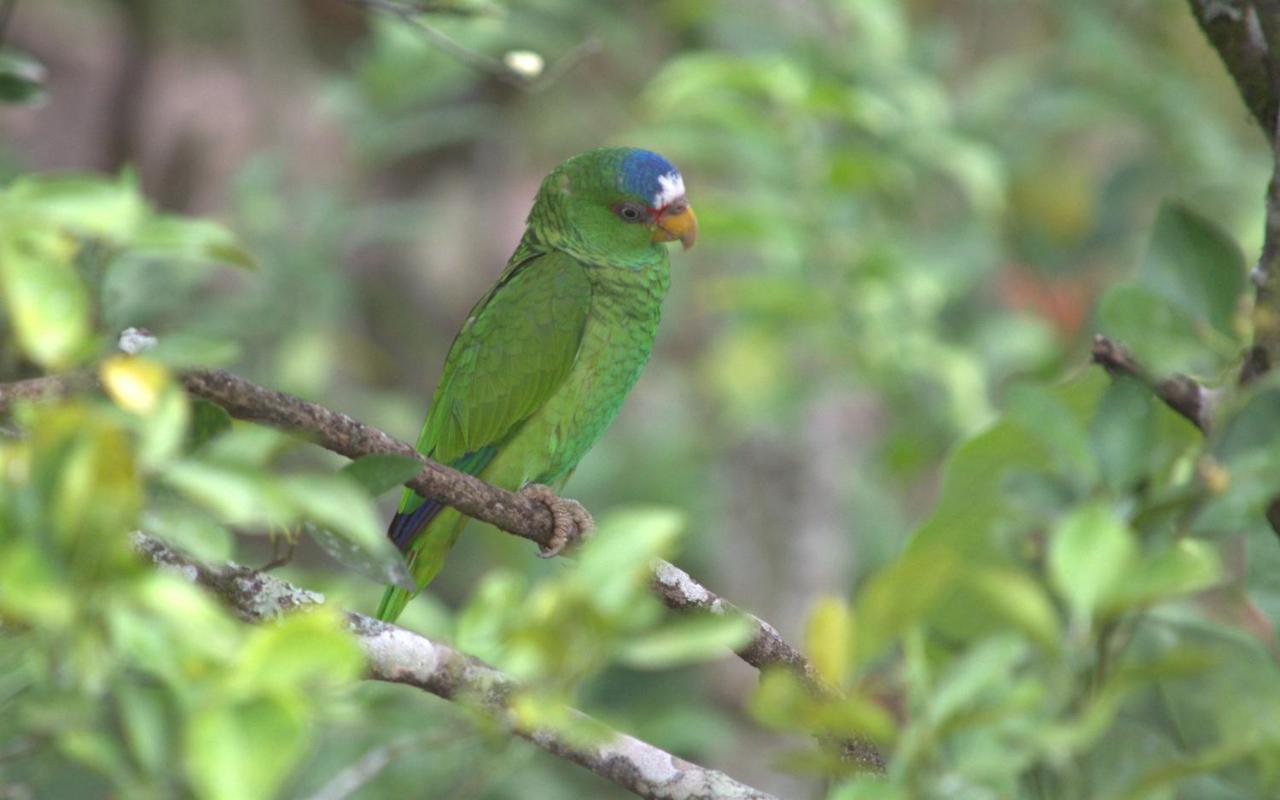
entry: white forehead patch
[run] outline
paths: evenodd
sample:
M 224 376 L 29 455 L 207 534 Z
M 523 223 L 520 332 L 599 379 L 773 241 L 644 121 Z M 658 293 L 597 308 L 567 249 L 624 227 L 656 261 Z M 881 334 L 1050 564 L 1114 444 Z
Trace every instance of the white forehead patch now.
M 661 209 L 673 201 L 685 195 L 685 189 L 682 177 L 679 173 L 674 171 L 658 176 L 657 180 L 660 188 L 659 193 L 652 198 L 652 208 Z

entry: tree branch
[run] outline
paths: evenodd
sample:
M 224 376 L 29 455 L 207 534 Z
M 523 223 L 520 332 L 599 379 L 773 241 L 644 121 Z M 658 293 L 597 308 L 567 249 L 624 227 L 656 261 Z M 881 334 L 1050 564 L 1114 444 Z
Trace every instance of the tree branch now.
M 669 562 L 658 560 L 654 565 L 651 586 L 667 607 L 679 611 L 696 610 L 717 614 L 738 614 L 754 625 L 751 639 L 735 652 L 743 661 L 759 670 L 775 667 L 784 667 L 792 670 L 815 695 L 830 701 L 841 700 L 841 692 L 822 678 L 807 658 L 785 640 L 770 623 L 739 608 L 702 586 L 684 571 Z M 863 739 L 850 739 L 836 742 L 844 758 L 876 772 L 883 772 L 886 766 L 882 755 L 874 745 Z
M 448 700 L 478 707 L 510 731 L 550 753 L 584 767 L 643 798 L 670 800 L 773 800 L 772 796 L 736 781 L 725 774 L 693 764 L 634 737 L 612 730 L 578 710 L 567 709 L 570 719 L 607 732 L 601 741 L 591 744 L 572 741 L 558 731 L 521 722 L 510 708 L 510 700 L 520 687 L 514 679 L 478 659 L 404 629 L 355 613 L 346 613 L 348 626 L 364 651 L 370 679 L 413 686 Z M 323 596 L 237 564 L 210 566 L 191 560 L 154 538 L 138 532 L 134 539 L 135 548 L 156 564 L 176 569 L 185 577 L 213 591 L 241 618 L 252 623 L 270 620 L 295 609 L 323 603 Z
M 1273 91 L 1267 45 L 1257 13 L 1251 3 L 1232 0 L 1188 0 L 1192 15 L 1216 51 L 1235 82 L 1242 98 L 1257 123 L 1269 135 L 1274 130 L 1278 109 L 1277 96 Z
M 353 4 L 371 9 L 388 12 L 398 15 L 407 14 L 431 14 L 444 16 L 469 17 L 502 16 L 506 11 L 500 6 L 489 3 L 468 2 L 464 3 L 448 2 L 426 2 L 422 0 L 415 2 L 398 2 L 394 0 L 347 0 Z
M 394 16 L 417 30 L 438 49 L 466 65 L 516 88 L 531 92 L 539 91 L 554 83 L 583 59 L 599 51 L 602 45 L 596 37 L 588 37 L 558 59 L 549 68 L 530 74 L 520 71 L 498 59 L 464 45 L 421 17 L 425 14 L 449 14 L 455 16 L 476 16 L 501 14 L 504 10 L 493 5 L 464 6 L 441 3 L 407 3 L 394 0 L 347 0 L 354 5 Z
M 404 484 L 427 498 L 448 504 L 470 516 L 545 547 L 553 533 L 552 515 L 544 504 L 502 489 L 424 457 L 410 445 L 346 415 L 289 394 L 265 388 L 223 370 L 193 370 L 182 374 L 181 381 L 190 393 L 223 407 L 231 416 L 299 434 L 326 449 L 352 459 L 376 453 L 393 453 L 416 458 L 423 466 L 422 472 Z M 697 610 L 717 614 L 740 613 L 754 625 L 753 638 L 736 653 L 754 668 L 784 667 L 793 670 L 817 696 L 836 699 L 840 692 L 824 682 L 805 656 L 785 640 L 771 624 L 738 608 L 711 592 L 678 567 L 660 559 L 653 564 L 652 588 L 668 608 L 679 611 Z M 96 385 L 96 378 L 84 373 L 42 377 L 0 385 L 0 415 L 15 401 L 58 397 Z M 885 761 L 873 745 L 859 741 L 844 743 L 846 755 L 862 765 L 882 772 Z
M 475 518 L 545 547 L 551 542 L 554 526 L 552 514 L 545 504 L 491 485 L 477 478 L 426 458 L 408 444 L 348 416 L 289 394 L 267 389 L 222 370 L 193 370 L 183 374 L 181 380 L 190 393 L 221 406 L 233 417 L 259 423 L 298 434 L 329 450 L 354 460 L 374 453 L 391 453 L 417 458 L 424 469 L 405 485 L 427 498 L 442 501 Z M 0 388 L 0 409 L 3 405 L 3 392 Z
M 1264 241 L 1260 256 L 1251 276 L 1257 290 L 1253 313 L 1254 341 L 1247 352 L 1240 375 L 1240 383 L 1247 383 L 1267 372 L 1280 361 L 1280 60 L 1275 56 L 1280 50 L 1280 2 L 1274 0 L 1188 0 L 1191 12 L 1234 80 L 1241 97 L 1266 137 L 1273 155 L 1274 170 L 1267 190 Z
M 1186 375 L 1176 374 L 1166 378 L 1157 378 L 1122 345 L 1102 335 L 1095 335 L 1092 348 L 1092 360 L 1103 367 L 1112 375 L 1125 375 L 1137 380 L 1146 386 L 1170 408 L 1194 424 L 1203 432 L 1208 432 L 1211 426 L 1218 395 L 1217 391 L 1205 387 Z

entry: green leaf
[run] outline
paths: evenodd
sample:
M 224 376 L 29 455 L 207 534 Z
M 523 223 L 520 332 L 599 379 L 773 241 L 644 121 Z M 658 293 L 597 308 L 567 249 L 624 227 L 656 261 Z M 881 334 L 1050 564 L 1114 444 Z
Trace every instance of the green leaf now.
M 386 535 L 371 500 L 359 484 L 344 475 L 313 475 L 288 476 L 281 479 L 280 485 L 301 516 L 317 524 L 304 528 L 335 560 L 378 582 L 392 583 L 411 590 L 416 587 L 406 568 L 403 556 Z
M 340 472 L 360 484 L 371 496 L 376 497 L 393 488 L 401 485 L 415 476 L 422 470 L 422 464 L 418 459 L 401 454 L 383 453 L 376 453 L 361 457 L 343 467 Z
M 910 800 L 907 788 L 889 784 L 878 774 L 867 775 L 858 776 L 847 782 L 839 784 L 828 796 L 828 800 Z
M 159 396 L 155 410 L 144 423 L 138 456 L 141 464 L 148 469 L 155 469 L 162 466 L 177 454 L 187 435 L 190 416 L 189 398 L 178 385 L 169 385 Z
M 460 649 L 492 663 L 500 663 L 505 653 L 504 641 L 507 632 L 529 594 L 528 581 L 522 576 L 504 569 L 487 573 L 456 618 L 456 631 L 453 638 Z
M 107 393 L 116 404 L 140 418 L 137 422 L 140 428 L 139 460 L 144 467 L 153 470 L 173 456 L 186 438 L 190 414 L 189 397 L 173 380 L 168 370 L 161 364 L 142 356 L 114 355 L 104 360 L 99 367 L 100 380 Z
M 1116 377 L 1104 394 L 1089 431 L 1091 444 L 1101 469 L 1102 477 L 1114 490 L 1124 491 L 1147 476 L 1150 456 L 1155 446 L 1156 423 L 1151 392 L 1135 380 L 1125 377 Z
M 256 261 L 242 246 L 236 236 L 224 226 L 211 220 L 187 218 L 174 216 L 158 216 L 147 220 L 140 228 L 132 243 L 132 249 L 143 255 L 173 259 L 218 262 L 248 269 L 257 269 Z
M 87 292 L 73 265 L 74 245 L 62 236 L 38 228 L 25 230 L 0 229 L 0 288 L 18 343 L 29 358 L 47 369 L 65 369 L 84 355 L 89 344 L 89 301 Z
M 749 702 L 749 708 L 753 716 L 765 726 L 781 730 L 805 730 L 808 720 L 804 719 L 812 703 L 811 692 L 801 684 L 795 674 L 785 668 L 775 667 L 762 671 L 758 685 Z
M 96 413 L 86 405 L 69 404 L 42 409 L 31 432 L 32 476 L 44 489 L 47 508 L 42 535 L 69 548 L 74 554 L 72 565 L 82 579 L 96 580 L 98 576 L 110 574 L 111 564 L 122 568 L 130 548 L 120 532 L 136 529 L 137 514 L 141 501 L 142 486 L 139 481 L 127 430 L 107 415 Z
M 250 465 L 258 467 L 265 467 L 274 459 L 289 448 L 296 446 L 296 440 L 281 431 L 259 425 L 233 425 L 231 429 L 207 443 L 202 455 L 210 461 L 231 465 Z
M 988 638 L 950 663 L 946 672 L 932 689 L 925 712 L 933 725 L 940 725 L 964 716 L 971 708 L 996 704 L 1001 696 L 1008 693 L 1014 682 L 1014 672 L 1027 653 L 1027 643 L 1013 636 Z
M 27 175 L 13 181 L 0 197 L 7 213 L 36 219 L 42 224 L 54 226 L 72 234 L 101 237 L 119 244 L 128 244 L 148 214 L 148 208 L 138 188 L 136 176 L 126 171 L 118 179 L 98 175 L 50 174 Z
M 1137 547 L 1131 532 L 1109 507 L 1098 503 L 1078 509 L 1060 521 L 1053 533 L 1048 555 L 1048 565 L 1051 579 L 1062 596 L 1066 599 L 1077 619 L 1086 624 L 1100 604 L 1120 588 L 1137 555 Z
M 1210 483 L 1213 489 L 1208 498 L 1198 509 L 1191 530 L 1201 534 L 1219 534 L 1247 529 L 1259 521 L 1276 490 L 1276 476 L 1280 471 L 1280 391 L 1269 386 L 1269 377 L 1262 387 L 1247 394 L 1242 407 L 1225 418 L 1211 441 L 1212 458 L 1202 464 L 1214 478 Z
M 1103 294 L 1097 309 L 1101 332 L 1127 345 L 1143 364 L 1155 374 L 1164 375 L 1178 371 L 1215 372 L 1226 360 L 1225 355 L 1233 351 L 1234 346 L 1207 326 L 1196 324 L 1196 320 L 1183 308 L 1150 288 L 1136 284 L 1129 283 L 1113 286 Z
M 865 737 L 877 742 L 890 742 L 894 739 L 896 725 L 890 712 L 876 699 L 855 692 L 836 702 L 825 702 L 813 701 L 810 729 L 826 735 L 843 738 L 852 737 Z
M 127 758 L 117 738 L 96 730 L 80 728 L 68 731 L 60 736 L 57 743 L 60 750 L 67 756 L 108 777 L 119 786 L 128 787 L 132 785 L 133 781 Z
M 722 658 L 750 640 L 755 628 L 754 624 L 740 615 L 719 615 L 707 614 L 676 620 L 653 631 L 628 639 L 619 650 L 619 660 L 629 666 L 642 669 L 665 669 Z
M 26 54 L 10 48 L 1 48 L 0 53 L 0 103 L 21 104 L 32 104 L 40 102 L 46 96 L 45 83 L 47 72 L 43 65 Z
M 206 562 L 226 561 L 235 555 L 231 533 L 205 510 L 171 494 L 166 493 L 150 502 L 145 510 L 140 524 L 144 531 L 161 539 L 197 559 Z
M 307 736 L 307 719 L 298 704 L 270 696 L 264 696 L 231 703 L 221 703 L 204 708 L 190 717 L 185 739 L 187 774 L 198 796 L 207 800 L 244 800 L 248 798 L 268 798 L 274 795 L 305 751 Z
M 293 506 L 289 497 L 269 474 L 256 469 L 188 460 L 173 463 L 160 473 L 161 479 L 191 499 L 214 512 L 222 522 L 233 525 L 286 525 L 294 516 Z
M 1008 568 L 977 568 L 965 573 L 964 580 L 975 592 L 979 601 L 984 603 L 986 615 L 1008 622 L 1046 648 L 1052 650 L 1059 646 L 1061 633 L 1058 614 L 1042 586 L 1022 572 Z
M 305 522 L 302 526 L 303 532 L 316 543 L 336 562 L 351 571 L 363 576 L 376 583 L 392 584 L 413 592 L 418 588 L 409 571 L 403 555 L 385 536 L 386 546 L 380 544 L 372 548 L 365 547 L 323 526 Z
M 1195 593 L 1214 585 L 1222 578 L 1222 564 L 1215 547 L 1208 542 L 1192 539 L 1181 539 L 1167 550 L 1146 558 L 1134 567 L 1113 598 L 1114 604 L 1129 607 Z
M 371 501 L 358 484 L 341 475 L 310 474 L 284 476 L 279 480 L 282 490 L 303 516 L 332 530 L 365 548 L 374 548 L 388 542 Z
M 684 518 L 679 512 L 662 508 L 637 508 L 612 513 L 598 523 L 598 529 L 581 549 L 578 566 L 573 578 L 579 585 L 591 588 L 596 606 L 608 612 L 616 612 L 632 602 L 637 587 L 648 579 L 650 561 L 662 555 L 672 544 L 684 527 Z
M 1138 279 L 1141 284 L 1155 291 L 1182 309 L 1194 320 L 1207 323 L 1223 334 L 1234 338 L 1237 334 L 1234 322 L 1239 298 L 1245 287 L 1246 269 L 1244 257 L 1235 242 L 1212 222 L 1180 204 L 1166 202 L 1160 209 L 1156 220 L 1149 250 L 1139 270 Z
M 1248 594 L 1270 620 L 1280 620 L 1280 547 L 1276 547 L 1276 535 L 1269 525 L 1259 520 L 1246 529 L 1245 538 L 1247 550 L 1246 567 Z M 0 575 L 0 586 L 4 579 Z
M 202 398 L 193 398 L 191 406 L 192 416 L 188 445 L 189 449 L 194 450 L 230 429 L 232 425 L 230 416 L 224 408 Z
M 164 695 L 158 688 L 128 683 L 120 683 L 116 688 L 116 707 L 126 741 L 135 760 L 146 773 L 157 776 L 162 775 L 167 764 L 169 745 L 172 735 L 168 729 Z
M 234 341 L 203 336 L 182 331 L 169 331 L 164 334 L 153 348 L 147 351 L 148 357 L 174 367 L 216 367 L 231 364 L 237 359 L 240 353 L 240 346 Z
M 781 730 L 816 732 L 838 737 L 863 736 L 879 741 L 891 741 L 895 731 L 894 721 L 887 711 L 873 699 L 854 692 L 835 702 L 819 698 L 789 670 L 774 667 L 763 672 L 757 689 L 750 700 L 749 707 L 753 715 L 765 726 Z
M 993 532 L 1004 517 L 1008 501 L 1003 484 L 1009 469 L 1023 465 L 1040 465 L 1048 458 L 1042 443 L 1028 436 L 1016 425 L 1009 421 L 1001 421 L 987 430 L 962 443 L 950 457 L 944 470 L 939 499 L 933 511 L 917 531 L 908 547 L 913 549 L 942 544 L 975 555 L 988 556 L 996 547 Z
M 1084 425 L 1109 381 L 1101 370 L 1089 370 L 1067 383 L 1046 390 L 1022 391 L 1020 405 L 989 428 L 961 443 L 947 459 L 937 505 L 911 538 L 907 551 L 942 546 L 955 555 L 1000 565 L 1009 562 L 1015 554 L 1010 551 L 1008 529 L 1024 511 L 1027 493 L 1014 491 L 1011 482 L 1031 476 L 1049 478 L 1054 484 L 1062 481 L 1049 468 L 1081 468 L 1091 460 L 1086 448 L 1077 442 L 1066 446 L 1064 453 L 1054 453 L 1053 448 L 1071 437 L 1083 437 Z M 1037 425 L 1037 416 L 1046 414 L 1061 415 L 1069 419 Z M 1080 476 L 1074 473 L 1065 477 L 1075 482 Z M 1033 434 L 1028 428 L 1045 428 Z
M 941 544 L 927 547 L 912 548 L 897 561 L 874 575 L 858 594 L 855 616 L 859 621 L 858 659 L 864 663 L 874 658 L 895 639 L 922 621 L 952 588 L 962 571 L 961 559 L 950 549 Z
M 1021 427 L 1027 435 L 1035 438 L 1044 445 L 1044 451 L 1058 468 L 1058 472 L 1072 476 L 1087 485 L 1093 481 L 1097 467 L 1089 450 L 1082 420 L 1072 410 L 1060 392 L 1044 386 L 1021 384 L 1011 388 L 1007 397 L 1007 417 Z
M 1260 451 L 1275 452 L 1280 441 L 1280 389 L 1266 384 L 1259 390 L 1253 392 L 1245 399 L 1243 407 L 1227 417 L 1221 430 L 1216 431 L 1212 448 L 1214 456 L 1226 464 L 1231 464 L 1242 457 Z
M 60 581 L 48 559 L 41 557 L 33 548 L 21 547 L 16 549 L 0 547 L 0 614 L 19 623 L 37 623 L 48 630 L 58 630 L 69 626 L 76 619 L 79 602 L 64 582 Z
M 322 687 L 337 687 L 355 680 L 360 674 L 364 661 L 363 653 L 353 636 L 346 630 L 340 612 L 321 607 L 289 615 L 281 620 L 252 629 L 239 654 L 235 680 L 247 690 L 256 687 L 273 687 L 283 690 L 297 689 L 307 691 Z
M 163 635 L 157 640 L 185 656 L 198 655 L 221 663 L 238 645 L 244 627 L 208 592 L 186 579 L 173 574 L 152 571 L 136 588 L 133 594 L 140 610 L 138 617 L 153 628 L 162 625 Z

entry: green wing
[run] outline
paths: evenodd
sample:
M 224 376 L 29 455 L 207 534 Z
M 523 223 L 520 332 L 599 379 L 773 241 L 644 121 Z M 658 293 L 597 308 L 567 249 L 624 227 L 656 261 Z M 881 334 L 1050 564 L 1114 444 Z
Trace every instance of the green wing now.
M 416 448 L 433 459 L 478 475 L 529 416 L 542 406 L 568 374 L 576 358 L 592 295 L 584 265 L 567 255 L 554 250 L 513 261 L 490 292 L 480 300 L 454 340 Z M 407 489 L 388 534 L 405 551 L 439 509 Z

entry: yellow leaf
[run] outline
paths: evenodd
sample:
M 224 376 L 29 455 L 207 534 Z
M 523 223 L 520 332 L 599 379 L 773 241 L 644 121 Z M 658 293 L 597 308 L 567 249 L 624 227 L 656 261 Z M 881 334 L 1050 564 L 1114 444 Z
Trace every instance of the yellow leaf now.
M 854 629 L 852 612 L 843 599 L 836 597 L 824 597 L 817 602 L 809 618 L 806 633 L 806 643 L 810 658 L 818 672 L 832 685 L 839 686 L 844 683 L 853 662 L 854 640 Z
M 71 239 L 44 228 L 33 228 L 15 232 L 10 230 L 0 231 L 0 296 L 6 307 L 16 340 L 28 358 L 47 368 L 62 369 L 71 365 L 82 356 L 89 345 L 89 297 L 73 263 L 75 247 Z M 7 333 L 0 328 L 0 337 Z
M 108 394 L 117 405 L 131 412 L 146 415 L 155 410 L 163 391 L 169 385 L 169 375 L 164 366 L 156 362 L 131 356 L 120 355 L 107 358 L 100 367 L 100 378 Z

